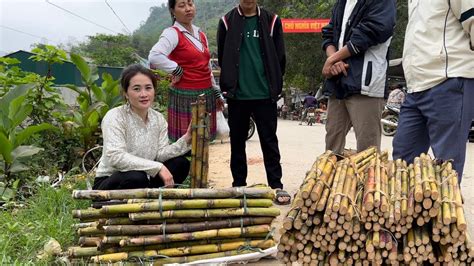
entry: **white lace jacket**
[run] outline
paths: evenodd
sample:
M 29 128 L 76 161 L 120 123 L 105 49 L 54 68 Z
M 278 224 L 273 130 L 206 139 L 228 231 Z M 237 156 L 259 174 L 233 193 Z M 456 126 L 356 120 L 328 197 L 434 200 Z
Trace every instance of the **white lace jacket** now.
M 137 114 L 132 111 L 128 105 L 124 105 L 110 110 L 105 116 L 101 124 L 102 128 L 104 146 L 100 163 L 96 172 L 96 177 L 108 176 L 118 171 L 122 172 L 131 171 L 144 171 L 150 176 L 155 176 L 160 170 L 164 162 L 170 159 L 184 154 L 190 150 L 190 147 L 183 138 L 172 144 L 169 144 L 167 129 L 167 123 L 162 114 L 152 109 L 148 110 L 148 122 L 146 123 Z

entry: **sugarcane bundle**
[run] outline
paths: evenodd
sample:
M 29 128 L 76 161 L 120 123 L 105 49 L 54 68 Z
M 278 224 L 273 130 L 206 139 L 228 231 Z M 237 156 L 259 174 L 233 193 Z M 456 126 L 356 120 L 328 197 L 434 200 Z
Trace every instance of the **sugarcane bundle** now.
M 209 141 L 210 119 L 210 115 L 206 110 L 206 98 L 204 94 L 198 96 L 198 99 L 196 103 L 192 103 L 192 117 L 191 122 L 192 132 L 191 161 L 190 178 L 191 176 L 191 188 L 206 188 L 208 184 L 207 176 L 208 178 Z
M 456 173 L 452 168 L 451 162 L 439 163 L 423 153 L 409 165 L 403 160 L 389 161 L 386 153 L 379 154 L 373 147 L 364 151 L 328 164 L 331 152 L 327 152 L 318 157 L 295 196 L 295 200 L 280 230 L 281 236 L 278 246 L 277 258 L 288 265 L 295 263 L 310 265 L 369 265 L 373 264 L 406 265 L 419 265 L 426 263 L 437 265 L 472 265 L 474 252 L 473 245 L 468 236 L 463 206 Z M 311 193 L 324 171 L 329 174 L 323 187 L 316 198 L 317 204 L 311 198 Z
M 231 254 L 244 254 L 273 246 L 271 222 L 280 214 L 279 209 L 271 207 L 274 191 L 269 188 L 234 188 L 230 189 L 148 189 L 113 191 L 73 191 L 73 197 L 77 199 L 118 200 L 121 204 L 108 205 L 104 204 L 97 209 L 73 210 L 73 216 L 81 221 L 76 226 L 79 237 L 78 246 L 69 248 L 70 258 L 84 258 L 96 263 L 106 263 L 139 258 L 145 260 L 153 259 L 154 263 L 181 262 L 224 256 Z M 171 257 L 164 260 L 156 257 Z

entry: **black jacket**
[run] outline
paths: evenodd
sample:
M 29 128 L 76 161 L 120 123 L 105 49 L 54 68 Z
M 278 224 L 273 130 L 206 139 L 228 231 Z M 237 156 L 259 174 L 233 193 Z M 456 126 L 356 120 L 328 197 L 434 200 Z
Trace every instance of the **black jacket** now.
M 242 43 L 245 18 L 239 6 L 233 9 L 220 19 L 217 35 L 218 45 L 218 60 L 221 68 L 220 83 L 220 87 L 227 98 L 234 98 L 237 90 L 239 86 L 238 82 L 239 78 L 239 70 L 240 48 Z M 283 37 L 282 23 L 278 16 L 257 6 L 258 23 L 262 55 L 266 76 L 269 84 L 271 99 L 276 102 L 282 90 L 283 82 L 283 76 L 285 72 L 286 58 Z
M 345 98 L 355 94 L 360 94 L 372 97 L 386 97 L 386 73 L 388 66 L 388 51 L 394 29 L 396 17 L 396 6 L 394 0 L 359 0 L 356 5 L 347 22 L 346 27 L 343 44 L 347 46 L 352 56 L 344 61 L 349 64 L 348 77 L 341 75 L 327 80 L 325 84 L 325 94 L 332 94 L 339 98 Z M 341 35 L 344 11 L 345 10 L 346 0 L 338 0 L 334 7 L 331 19 L 329 24 L 323 28 L 323 51 L 331 44 L 337 48 Z

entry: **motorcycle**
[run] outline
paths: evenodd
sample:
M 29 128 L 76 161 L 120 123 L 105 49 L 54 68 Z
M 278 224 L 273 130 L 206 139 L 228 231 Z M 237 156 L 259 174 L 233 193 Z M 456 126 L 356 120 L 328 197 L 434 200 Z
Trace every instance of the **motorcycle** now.
M 382 130 L 382 134 L 386 136 L 394 136 L 396 132 L 398 125 L 400 111 L 400 107 L 398 106 L 390 105 L 386 105 L 383 112 L 382 113 L 381 124 Z

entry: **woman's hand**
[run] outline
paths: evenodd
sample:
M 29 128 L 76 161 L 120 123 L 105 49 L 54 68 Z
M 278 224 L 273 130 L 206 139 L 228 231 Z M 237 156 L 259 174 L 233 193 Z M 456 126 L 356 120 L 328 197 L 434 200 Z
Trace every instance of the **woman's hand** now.
M 219 111 L 223 111 L 224 109 L 224 100 L 221 98 L 217 98 L 216 101 L 216 110 Z
M 171 85 L 174 86 L 181 80 L 182 75 L 178 76 L 176 76 L 172 75 L 171 78 Z
M 160 170 L 158 174 L 159 178 L 161 178 L 163 182 L 165 187 L 174 187 L 174 180 L 172 175 L 165 165 L 163 165 Z
M 183 135 L 184 138 L 187 144 L 191 144 L 192 138 L 192 122 L 191 122 L 188 127 L 187 131 L 186 131 L 185 135 Z

